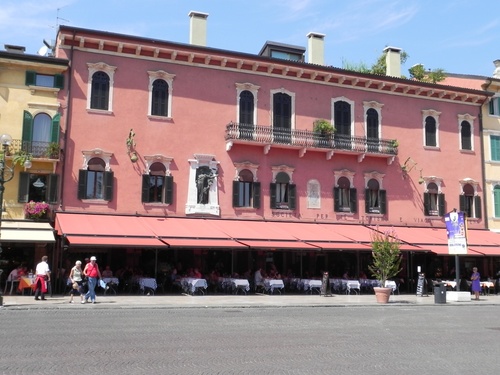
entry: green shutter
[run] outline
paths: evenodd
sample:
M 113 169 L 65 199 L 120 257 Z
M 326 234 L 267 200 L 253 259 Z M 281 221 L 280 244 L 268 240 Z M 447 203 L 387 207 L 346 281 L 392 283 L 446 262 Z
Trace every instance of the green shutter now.
M 492 115 L 494 114 L 494 101 L 492 97 L 489 102 L 489 114 Z
M 173 202 L 173 195 L 174 181 L 173 176 L 170 175 L 165 177 L 165 194 L 164 203 L 168 204 L 172 204 Z
M 26 71 L 25 83 L 27 87 L 28 86 L 35 85 L 36 81 L 36 72 L 34 71 Z
M 150 188 L 149 184 L 150 176 L 149 174 L 143 174 L 142 177 L 142 195 L 141 199 L 142 203 L 147 203 L 150 201 L 149 198 L 149 192 Z
M 352 213 L 356 213 L 357 211 L 357 189 L 355 188 L 351 188 L 350 191 L 350 212 Z
M 105 171 L 104 174 L 104 182 L 103 180 L 105 190 L 104 195 L 104 200 L 108 201 L 112 201 L 113 196 L 114 178 L 114 172 L 110 171 Z
M 30 173 L 26 172 L 20 172 L 19 178 L 18 195 L 18 202 L 23 203 L 27 203 L 28 201 L 29 195 Z
M 233 179 L 233 196 L 232 194 L 233 202 L 232 200 L 233 207 L 239 207 L 239 186 L 240 182 L 238 181 L 234 181 Z
M 333 193 L 334 197 L 334 212 L 339 212 L 340 210 L 339 200 L 340 188 L 338 187 L 334 187 Z
M 270 207 L 271 209 L 275 209 L 276 207 L 276 183 L 271 183 L 270 186 Z
M 429 216 L 430 198 L 430 193 L 426 192 L 425 192 L 423 197 L 424 213 L 425 216 Z
M 261 186 L 260 182 L 254 182 L 252 186 L 253 202 L 253 207 L 258 209 L 261 205 Z
M 54 88 L 64 89 L 64 76 L 61 74 L 55 74 L 54 77 Z
M 296 209 L 296 203 L 297 199 L 296 194 L 296 185 L 294 184 L 290 184 L 289 187 L 289 199 L 288 206 L 289 204 L 289 209 L 294 210 Z
M 440 216 L 444 216 L 445 214 L 445 202 L 446 204 L 445 198 L 445 194 L 441 194 L 443 193 L 439 194 L 438 195 L 438 215 Z
M 60 114 L 58 113 L 53 117 L 52 121 L 52 125 L 51 142 L 55 143 L 59 143 L 60 125 Z
M 31 113 L 27 111 L 24 111 L 23 120 L 22 141 L 25 142 L 30 142 L 32 141 L 33 121 L 33 117 Z
M 48 177 L 47 196 L 47 200 L 50 204 L 54 204 L 58 203 L 58 191 L 59 175 L 57 174 L 49 174 Z
M 387 210 L 386 208 L 387 205 L 386 190 L 381 190 L 379 191 L 380 207 L 380 214 L 386 214 Z
M 475 218 L 480 219 L 482 218 L 482 212 L 481 201 L 481 197 L 479 196 L 475 196 L 474 199 L 474 204 Z
M 81 169 L 80 171 L 79 169 L 78 189 L 78 199 L 82 200 L 87 198 L 87 185 L 88 171 L 83 169 Z
M 500 161 L 500 137 L 498 136 L 490 136 L 490 142 L 491 156 L 491 160 L 496 161 Z
M 498 185 L 497 184 L 494 188 L 494 217 L 496 218 L 500 218 L 500 186 Z
M 365 213 L 370 213 L 370 204 L 369 197 L 370 189 L 365 189 Z

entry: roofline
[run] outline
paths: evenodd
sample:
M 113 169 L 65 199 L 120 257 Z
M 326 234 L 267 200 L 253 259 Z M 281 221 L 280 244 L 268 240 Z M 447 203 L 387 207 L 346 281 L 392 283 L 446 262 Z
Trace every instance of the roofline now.
M 363 73 L 330 66 L 290 60 L 267 57 L 256 54 L 247 53 L 190 44 L 152 38 L 137 36 L 106 31 L 95 30 L 65 25 L 59 25 L 58 37 L 62 31 L 75 34 L 82 33 L 93 35 L 101 39 L 105 37 L 121 39 L 125 39 L 142 43 L 148 43 L 161 45 L 173 47 L 182 48 L 201 53 L 225 55 L 237 58 L 245 58 L 265 62 L 271 64 L 275 64 L 286 65 L 300 69 L 306 69 L 322 71 L 326 73 L 334 73 L 346 75 L 352 77 L 358 77 L 370 80 L 371 79 L 393 83 L 397 83 L 421 87 L 455 91 L 467 94 L 491 96 L 495 94 L 483 90 L 479 90 L 455 86 L 444 85 L 419 81 L 412 79 L 395 77 L 369 73 Z
M 0 51 L 0 58 L 4 58 L 8 59 L 24 61 L 40 63 L 50 64 L 52 65 L 69 66 L 69 60 L 60 58 L 51 57 L 20 53 L 3 51 Z

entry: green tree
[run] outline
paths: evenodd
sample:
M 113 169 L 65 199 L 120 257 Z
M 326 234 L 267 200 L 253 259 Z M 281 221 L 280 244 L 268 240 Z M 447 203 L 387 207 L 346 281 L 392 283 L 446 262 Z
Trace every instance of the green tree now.
M 401 270 L 401 264 L 402 258 L 400 250 L 400 242 L 394 230 L 382 232 L 374 231 L 371 244 L 372 250 L 373 263 L 368 267 L 373 276 L 380 282 L 380 286 L 384 288 L 386 280 L 387 280 L 397 275 Z

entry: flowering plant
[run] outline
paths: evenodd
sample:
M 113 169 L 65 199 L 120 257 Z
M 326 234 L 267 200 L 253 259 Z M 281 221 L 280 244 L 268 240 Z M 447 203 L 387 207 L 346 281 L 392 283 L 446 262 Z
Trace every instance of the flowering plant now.
M 27 218 L 32 219 L 39 219 L 45 216 L 47 213 L 49 209 L 49 204 L 48 204 L 44 202 L 35 202 L 32 200 L 26 204 L 24 210 Z

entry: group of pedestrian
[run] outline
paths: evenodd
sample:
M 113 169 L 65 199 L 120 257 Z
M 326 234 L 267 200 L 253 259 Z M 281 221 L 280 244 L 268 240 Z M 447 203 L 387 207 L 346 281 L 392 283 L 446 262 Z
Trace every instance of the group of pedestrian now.
M 96 257 L 92 256 L 82 271 L 82 262 L 78 260 L 75 262 L 75 266 L 71 269 L 69 277 L 71 281 L 72 287 L 70 294 L 70 303 L 74 303 L 74 297 L 79 295 L 82 304 L 89 302 L 89 298 L 92 304 L 96 304 L 96 297 L 95 290 L 98 280 L 102 278 L 97 261 Z M 43 256 L 40 263 L 37 264 L 34 284 L 35 293 L 34 300 L 46 300 L 45 295 L 47 292 L 47 286 L 50 281 L 50 276 L 51 274 L 48 263 L 48 256 Z M 85 294 L 83 287 L 85 282 L 87 287 L 87 291 Z

